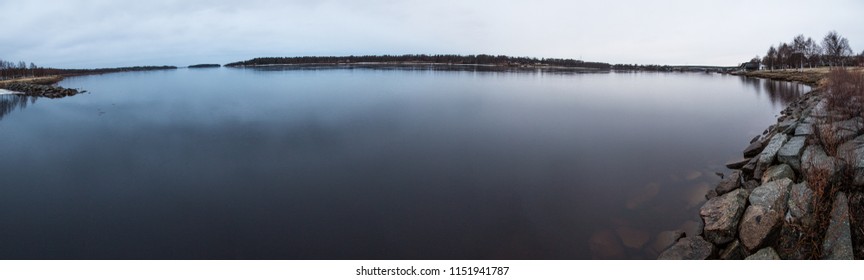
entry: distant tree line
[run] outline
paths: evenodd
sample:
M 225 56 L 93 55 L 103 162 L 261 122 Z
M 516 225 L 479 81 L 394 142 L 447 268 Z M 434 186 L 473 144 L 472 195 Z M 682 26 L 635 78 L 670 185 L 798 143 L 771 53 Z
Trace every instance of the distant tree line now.
M 791 42 L 785 42 L 779 43 L 776 47 L 773 45 L 769 47 L 765 56 L 760 59 L 758 56 L 750 60 L 751 63 L 761 63 L 766 69 L 783 69 L 828 66 L 846 66 L 864 63 L 864 52 L 856 56 L 850 47 L 847 38 L 840 35 L 835 31 L 830 31 L 818 42 L 809 37 L 805 38 L 803 34 L 795 36 Z
M 7 61 L 0 59 L 0 80 L 27 77 L 37 77 L 57 75 L 76 75 L 97 74 L 117 72 L 141 71 L 154 70 L 175 69 L 178 67 L 172 66 L 139 66 L 129 67 L 107 68 L 85 69 L 64 69 L 40 67 L 31 62 L 29 64 L 23 61 L 16 62 Z
M 428 63 L 451 64 L 471 64 L 504 66 L 519 67 L 542 66 L 575 67 L 608 69 L 612 66 L 608 63 L 592 62 L 586 62 L 581 60 L 548 58 L 512 57 L 501 55 L 496 56 L 490 55 L 418 55 L 376 55 L 354 56 L 313 56 L 291 57 L 263 57 L 226 64 L 227 67 L 251 66 L 282 64 L 337 64 L 360 63 Z
M 611 67 L 616 70 L 628 70 L 651 71 L 672 71 L 676 70 L 674 66 L 666 65 L 654 65 L 650 64 L 646 65 L 636 64 L 616 64 Z

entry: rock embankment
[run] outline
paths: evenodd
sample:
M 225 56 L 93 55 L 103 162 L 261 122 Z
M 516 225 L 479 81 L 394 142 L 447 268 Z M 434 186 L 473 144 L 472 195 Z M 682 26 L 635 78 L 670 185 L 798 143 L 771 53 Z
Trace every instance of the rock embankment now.
M 817 89 L 801 97 L 783 111 L 777 123 L 756 138 L 742 151 L 743 158 L 726 165 L 734 171 L 705 196 L 709 199 L 701 208 L 700 213 L 705 227 L 700 235 L 680 239 L 659 256 L 663 259 L 852 259 L 863 252 L 862 245 L 852 246 L 857 232 L 863 232 L 855 214 L 864 198 L 864 127 L 864 118 L 853 116 L 840 117 L 827 107 L 823 89 Z M 814 83 L 816 78 L 807 78 Z
M 84 92 L 76 89 L 70 89 L 57 86 L 36 84 L 20 82 L 13 82 L 2 85 L 2 88 L 29 96 L 53 98 L 60 98 L 75 95 Z

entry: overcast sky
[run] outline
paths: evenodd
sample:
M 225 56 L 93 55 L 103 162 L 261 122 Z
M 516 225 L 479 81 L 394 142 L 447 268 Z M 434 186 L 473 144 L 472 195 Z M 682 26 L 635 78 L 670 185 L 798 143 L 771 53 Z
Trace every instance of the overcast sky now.
M 82 1 L 0 0 L 0 59 L 32 61 L 39 65 L 58 67 L 108 67 L 138 65 L 186 65 L 198 63 L 225 63 L 262 56 L 395 54 L 499 54 L 517 56 L 570 58 L 616 63 L 695 65 L 732 65 L 764 53 L 769 46 L 801 34 L 820 40 L 829 30 L 835 30 L 849 39 L 852 50 L 859 54 L 864 46 L 864 1 L 763 1 L 741 0 L 705 1 L 558 1 L 434 0 L 412 1 L 373 0 L 287 1 L 249 0 L 206 0 L 175 1 L 157 0 L 117 1 L 100 0 Z

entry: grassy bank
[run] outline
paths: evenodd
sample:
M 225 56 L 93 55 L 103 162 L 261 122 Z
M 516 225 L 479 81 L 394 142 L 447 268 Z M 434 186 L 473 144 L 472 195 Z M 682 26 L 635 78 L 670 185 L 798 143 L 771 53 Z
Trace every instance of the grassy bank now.
M 29 77 L 19 78 L 4 80 L 0 80 L 0 88 L 8 85 L 14 83 L 24 83 L 46 85 L 55 84 L 63 79 L 63 76 L 59 75 L 51 75 L 53 76 L 33 77 Z
M 783 81 L 800 82 L 812 86 L 823 86 L 826 82 L 826 78 L 830 71 L 830 68 L 826 67 L 821 67 L 817 68 L 794 69 L 772 70 L 764 70 L 744 72 L 739 72 L 735 74 L 749 77 L 769 79 Z M 851 72 L 864 73 L 864 67 L 847 67 L 846 69 Z

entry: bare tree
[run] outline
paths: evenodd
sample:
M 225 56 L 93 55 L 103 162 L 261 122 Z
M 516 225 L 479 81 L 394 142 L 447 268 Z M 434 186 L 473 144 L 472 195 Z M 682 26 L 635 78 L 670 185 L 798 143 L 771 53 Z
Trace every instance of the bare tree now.
M 781 43 L 777 49 L 777 58 L 779 66 L 783 69 L 789 68 L 792 64 L 791 58 L 792 56 L 792 48 L 786 43 Z
M 799 34 L 793 38 L 792 45 L 791 43 L 792 55 L 793 61 L 791 62 L 798 64 L 799 68 L 803 70 L 803 65 L 806 58 L 806 54 L 807 42 L 803 34 Z
M 842 66 L 845 60 L 845 57 L 851 55 L 851 48 L 849 47 L 848 40 L 840 35 L 835 31 L 830 31 L 824 38 L 822 44 L 825 54 L 827 57 L 830 66 L 835 66 L 840 65 Z
M 807 58 L 808 62 L 808 66 L 812 68 L 813 67 L 818 66 L 821 54 L 822 54 L 822 48 L 815 41 L 808 37 L 805 44 L 806 45 L 805 50 L 805 54 Z
M 764 58 L 763 59 L 763 64 L 764 64 L 771 70 L 773 70 L 775 65 L 777 62 L 777 52 L 776 48 L 772 45 L 768 50 Z

